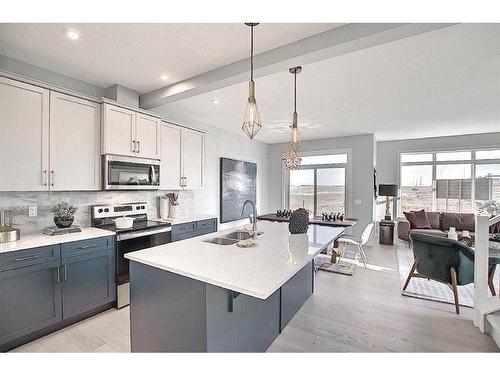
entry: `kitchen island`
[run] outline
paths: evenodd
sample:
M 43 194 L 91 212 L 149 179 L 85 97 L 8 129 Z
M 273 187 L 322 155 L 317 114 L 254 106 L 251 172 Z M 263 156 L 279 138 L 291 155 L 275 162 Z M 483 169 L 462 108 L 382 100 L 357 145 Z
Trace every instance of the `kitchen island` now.
M 131 348 L 133 352 L 264 352 L 314 291 L 314 257 L 333 243 L 343 232 L 343 228 L 310 225 L 308 233 L 291 235 L 288 231 L 288 225 L 283 223 L 260 222 L 258 230 L 264 232 L 257 237 L 257 247 L 241 248 L 234 244 L 224 245 L 207 242 L 216 237 L 230 237 L 230 233 L 244 229 L 239 228 L 227 230 L 200 237 L 159 246 L 127 254 L 130 264 L 131 299 L 130 304 Z

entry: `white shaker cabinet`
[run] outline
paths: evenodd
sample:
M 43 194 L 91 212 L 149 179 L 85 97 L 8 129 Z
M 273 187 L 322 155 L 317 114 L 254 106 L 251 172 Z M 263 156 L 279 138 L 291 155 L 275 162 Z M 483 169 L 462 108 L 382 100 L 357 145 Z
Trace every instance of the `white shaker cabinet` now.
M 140 113 L 136 113 L 136 156 L 141 157 L 155 159 L 160 159 L 160 126 L 161 120 L 157 118 Z
M 161 161 L 160 180 L 160 189 L 165 190 L 198 189 L 203 187 L 204 171 L 204 133 L 164 122 L 162 122 L 161 131 L 161 136 L 160 157 Z
M 137 147 L 135 138 L 136 136 L 136 112 L 123 108 L 107 104 L 102 104 L 102 128 L 102 154 L 112 154 L 130 156 L 135 156 Z
M 161 137 L 160 158 L 161 162 L 160 177 L 160 189 L 165 190 L 179 190 L 183 188 L 182 169 L 182 153 L 181 149 L 182 129 L 181 127 L 170 125 L 162 121 L 161 132 Z
M 199 189 L 203 187 L 204 151 L 204 134 L 200 132 L 187 129 L 183 129 L 182 136 L 183 164 L 184 187 L 188 189 Z
M 50 169 L 49 174 L 50 190 L 100 190 L 100 104 L 55 92 L 50 92 Z
M 0 191 L 39 191 L 48 190 L 49 152 L 49 90 L 9 79 L 0 77 Z
M 104 102 L 102 112 L 102 154 L 111 154 L 147 158 L 156 159 L 160 159 L 160 126 L 161 120 L 156 117 L 106 103 Z

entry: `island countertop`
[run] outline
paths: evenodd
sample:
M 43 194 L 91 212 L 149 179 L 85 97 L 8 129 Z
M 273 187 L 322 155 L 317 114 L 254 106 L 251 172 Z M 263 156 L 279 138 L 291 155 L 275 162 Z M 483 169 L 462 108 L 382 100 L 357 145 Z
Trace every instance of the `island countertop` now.
M 307 234 L 299 234 L 291 235 L 288 230 L 288 223 L 259 222 L 258 230 L 263 232 L 256 240 L 258 246 L 250 248 L 240 248 L 235 245 L 218 245 L 203 241 L 209 238 L 220 237 L 234 231 L 243 229 L 243 227 L 234 228 L 190 239 L 158 246 L 126 254 L 125 257 L 130 260 L 247 295 L 265 300 L 270 296 L 315 257 L 319 253 L 326 248 L 344 232 L 344 228 L 329 227 L 310 225 Z

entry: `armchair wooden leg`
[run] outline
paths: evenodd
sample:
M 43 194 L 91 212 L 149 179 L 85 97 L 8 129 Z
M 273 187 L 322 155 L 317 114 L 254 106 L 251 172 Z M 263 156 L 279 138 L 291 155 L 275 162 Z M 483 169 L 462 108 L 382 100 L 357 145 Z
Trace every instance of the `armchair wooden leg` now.
M 496 294 L 494 285 L 493 280 L 496 269 L 496 264 L 490 266 L 488 277 L 488 283 L 492 296 L 495 296 Z
M 452 282 L 452 290 L 454 295 L 454 299 L 456 311 L 456 315 L 457 314 L 461 313 L 459 311 L 458 293 L 457 284 L 457 277 L 455 269 L 452 266 L 450 270 Z
M 417 266 L 418 261 L 419 260 L 415 259 L 406 281 L 403 288 L 403 291 L 405 291 L 414 273 Z

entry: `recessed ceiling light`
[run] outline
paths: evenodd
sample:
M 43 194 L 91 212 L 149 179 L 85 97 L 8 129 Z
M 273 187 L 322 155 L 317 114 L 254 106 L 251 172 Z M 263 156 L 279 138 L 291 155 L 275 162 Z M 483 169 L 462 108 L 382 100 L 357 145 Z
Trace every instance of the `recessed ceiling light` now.
M 78 31 L 74 30 L 70 29 L 72 30 L 66 30 L 66 35 L 69 39 L 74 40 L 78 40 L 80 36 L 80 33 Z
M 168 76 L 165 74 L 161 74 L 160 76 L 161 80 L 166 81 L 168 80 Z
M 217 99 L 213 99 L 210 101 L 214 104 L 218 104 L 219 102 L 219 100 Z

